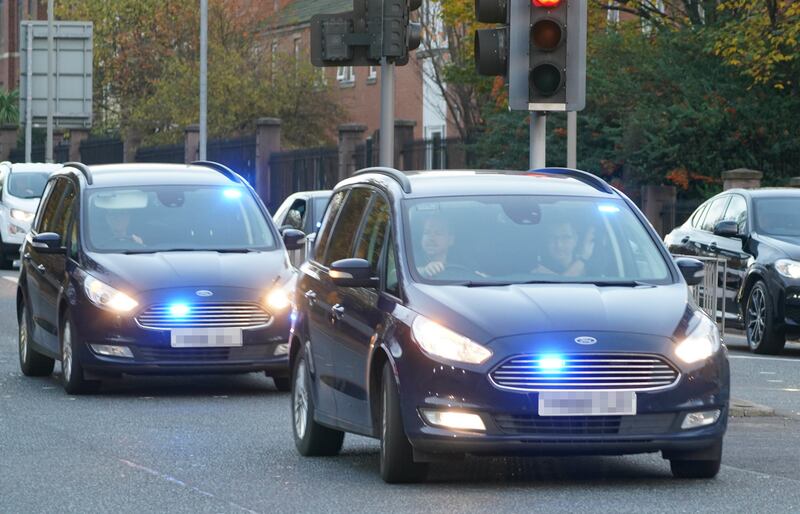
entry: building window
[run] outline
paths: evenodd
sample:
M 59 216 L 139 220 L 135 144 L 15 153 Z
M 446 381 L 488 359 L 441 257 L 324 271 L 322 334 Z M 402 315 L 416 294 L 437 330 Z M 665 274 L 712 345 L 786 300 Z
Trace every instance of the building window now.
M 658 12 L 663 14 L 665 11 L 665 5 L 663 0 L 646 0 L 647 5 Z M 641 22 L 642 24 L 642 32 L 647 35 L 651 34 L 655 27 L 655 23 L 650 19 L 642 18 Z M 657 16 L 659 15 L 654 13 L 650 16 Z
M 277 70 L 278 48 L 278 40 L 273 40 L 271 48 L 271 71 L 273 78 Z
M 608 3 L 607 20 L 609 24 L 615 24 L 619 23 L 620 19 L 620 12 L 617 5 L 614 2 Z
M 337 67 L 337 79 L 340 85 L 349 85 L 354 84 L 355 80 L 355 74 L 354 67 L 350 66 L 344 67 Z
M 368 72 L 367 81 L 369 84 L 373 84 L 377 82 L 377 70 L 376 66 L 369 66 Z
M 294 40 L 294 49 L 295 69 L 296 72 L 299 68 L 302 57 L 302 40 L 298 35 Z

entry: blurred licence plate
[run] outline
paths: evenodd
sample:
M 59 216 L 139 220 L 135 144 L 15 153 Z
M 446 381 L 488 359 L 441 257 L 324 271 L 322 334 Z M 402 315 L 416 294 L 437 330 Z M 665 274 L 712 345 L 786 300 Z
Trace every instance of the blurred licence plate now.
M 176 329 L 171 331 L 171 347 L 176 348 L 208 348 L 231 347 L 239 347 L 243 346 L 242 329 L 218 328 L 216 329 Z
M 637 406 L 635 392 L 627 391 L 552 391 L 548 392 L 539 392 L 538 397 L 538 416 L 589 416 L 612 415 L 635 415 Z

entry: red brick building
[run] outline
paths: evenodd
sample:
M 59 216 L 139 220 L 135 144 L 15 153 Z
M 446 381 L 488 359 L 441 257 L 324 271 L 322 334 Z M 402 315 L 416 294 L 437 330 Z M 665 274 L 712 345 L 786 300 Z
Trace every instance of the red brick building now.
M 6 91 L 17 89 L 19 81 L 19 27 L 21 21 L 31 19 L 46 19 L 46 4 L 38 0 L 0 0 L 0 90 Z

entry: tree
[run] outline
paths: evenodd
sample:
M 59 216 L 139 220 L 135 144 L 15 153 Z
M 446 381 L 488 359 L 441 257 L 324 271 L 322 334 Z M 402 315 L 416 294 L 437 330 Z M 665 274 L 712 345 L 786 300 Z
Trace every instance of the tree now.
M 15 125 L 19 123 L 19 94 L 18 90 L 6 92 L 0 91 L 0 125 L 6 124 Z

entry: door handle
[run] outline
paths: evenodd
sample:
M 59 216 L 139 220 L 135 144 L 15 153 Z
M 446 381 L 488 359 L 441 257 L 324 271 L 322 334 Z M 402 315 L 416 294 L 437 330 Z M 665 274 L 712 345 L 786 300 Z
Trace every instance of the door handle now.
M 711 242 L 709 246 L 711 251 L 717 252 L 719 251 L 717 242 Z
M 311 304 L 315 303 L 317 298 L 317 294 L 312 290 L 309 290 L 304 293 L 304 296 L 307 300 L 309 304 Z
M 46 268 L 44 265 L 40 264 L 39 265 L 35 267 L 37 271 L 42 274 L 46 273 Z
M 26 252 L 23 256 L 23 260 L 27 261 L 31 261 L 32 258 L 30 253 Z
M 331 313 L 332 319 L 337 321 L 342 319 L 344 317 L 345 311 L 345 307 L 339 304 L 335 304 L 331 309 Z
M 684 244 L 688 243 L 690 240 L 690 236 L 686 236 L 681 239 L 681 243 Z

